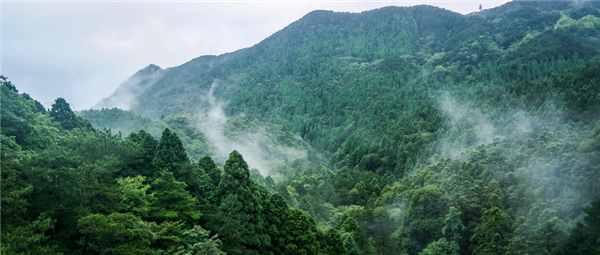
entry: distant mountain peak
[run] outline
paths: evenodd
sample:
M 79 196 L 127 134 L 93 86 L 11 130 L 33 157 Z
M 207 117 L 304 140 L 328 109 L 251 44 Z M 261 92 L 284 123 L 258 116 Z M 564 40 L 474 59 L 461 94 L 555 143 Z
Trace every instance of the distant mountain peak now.
M 150 75 L 152 74 L 163 70 L 160 66 L 153 64 L 151 64 L 136 72 L 132 77 L 137 76 L 143 76 Z
M 120 85 L 112 95 L 102 100 L 92 107 L 92 109 L 111 108 L 115 107 L 126 110 L 130 109 L 134 102 L 136 97 L 143 93 L 148 88 L 152 86 L 156 81 L 162 77 L 164 69 L 154 64 L 151 64 L 138 71 Z

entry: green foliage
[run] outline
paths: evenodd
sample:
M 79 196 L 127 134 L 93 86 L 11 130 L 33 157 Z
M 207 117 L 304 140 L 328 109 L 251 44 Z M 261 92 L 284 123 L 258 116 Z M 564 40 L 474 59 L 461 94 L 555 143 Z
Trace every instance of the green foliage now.
M 53 222 L 50 218 L 46 218 L 42 215 L 30 223 L 23 226 L 17 226 L 13 225 L 3 226 L 2 239 L 2 254 L 54 254 L 52 248 L 45 244 L 51 238 L 43 233 L 53 228 Z
M 182 233 L 183 235 L 182 241 L 180 246 L 174 246 L 165 253 L 170 254 L 192 255 L 205 254 L 224 255 L 227 254 L 220 249 L 221 243 L 222 242 L 218 239 L 218 235 L 214 235 L 211 237 L 209 237 L 210 231 L 205 230 L 199 226 L 193 226 L 195 227 Z
M 207 253 L 250 254 L 597 254 L 597 199 L 600 192 L 599 66 L 600 6 L 594 2 L 550 2 L 514 1 L 500 7 L 465 16 L 429 6 L 383 8 L 358 14 L 315 11 L 253 47 L 220 56 L 204 56 L 170 69 L 135 100 L 139 103 L 131 112 L 114 109 L 80 111 L 97 129 L 93 130 L 72 113 L 67 102 L 59 98 L 50 111 L 2 77 L 2 224 L 3 252 L 29 254 Z M 223 109 L 227 119 L 215 126 L 239 151 L 261 150 L 261 155 L 246 155 L 265 164 L 267 169 L 250 169 L 240 153 L 233 151 L 221 169 L 221 150 L 205 132 L 212 118 L 200 114 L 212 105 L 204 96 L 211 90 L 213 99 L 227 101 Z M 301 153 L 286 153 L 290 147 L 301 148 Z M 201 159 L 192 165 L 189 158 Z M 155 139 L 164 129 L 160 142 Z
M 199 159 L 199 160 L 198 164 L 201 169 L 203 169 L 206 174 L 210 177 L 211 183 L 212 183 L 214 187 L 218 187 L 221 180 L 221 171 L 216 165 L 212 158 L 210 156 L 206 155 Z
M 571 234 L 561 245 L 555 252 L 554 254 L 594 254 L 600 252 L 600 246 L 597 241 L 600 237 L 600 198 L 596 198 L 590 205 L 581 209 L 585 212 L 584 223 L 578 223 L 576 227 L 572 230 Z
M 150 185 L 144 185 L 143 183 L 147 177 L 141 176 L 137 176 L 135 177 L 129 177 L 116 179 L 119 185 L 118 192 L 120 195 L 120 200 L 119 204 L 121 205 L 120 211 L 129 212 L 137 216 L 142 217 L 147 217 L 150 209 L 150 204 L 155 194 L 147 194 L 148 189 L 150 189 Z
M 404 214 L 403 224 L 399 229 L 399 235 L 402 241 L 402 247 L 410 253 L 416 253 L 422 250 L 429 243 L 440 238 L 443 225 L 447 201 L 445 190 L 433 185 L 428 185 L 424 187 L 413 191 L 410 200 L 409 208 Z
M 2 211 L 6 214 L 3 218 L 2 225 L 4 227 L 11 225 L 15 226 L 22 223 L 22 218 L 25 214 L 28 203 L 26 197 L 32 191 L 33 187 L 31 184 L 23 180 L 22 171 L 23 171 L 20 159 L 24 156 L 21 147 L 16 143 L 14 138 L 2 135 L 1 140 L 2 152 L 1 150 L 2 174 L 2 189 L 3 193 L 1 199 Z
M 255 252 L 269 245 L 265 229 L 264 215 L 262 211 L 266 192 L 259 187 L 255 182 L 250 179 L 248 166 L 241 155 L 237 151 L 233 151 L 226 162 L 224 168 L 224 172 L 217 190 L 216 197 L 222 223 L 217 231 L 221 236 L 224 250 L 230 254 L 246 254 Z
M 465 228 L 460 219 L 461 214 L 459 210 L 454 207 L 450 207 L 449 211 L 445 218 L 444 222 L 444 226 L 442 229 L 442 234 L 446 236 L 436 241 L 429 243 L 425 249 L 418 254 L 423 255 L 431 255 L 435 254 L 454 255 L 461 254 L 460 252 L 461 248 L 458 242 L 462 238 L 460 234 Z
M 154 254 L 154 251 L 149 247 L 154 238 L 154 234 L 151 230 L 149 224 L 133 214 L 127 213 L 113 213 L 109 215 L 95 214 L 89 215 L 78 220 L 78 226 L 82 235 L 84 236 L 83 252 L 94 251 L 100 254 Z
M 84 128 L 91 129 L 92 127 L 90 123 L 86 120 L 74 114 L 69 105 L 64 98 L 59 97 L 55 101 L 49 113 L 52 118 L 59 123 L 66 130 L 70 130 L 76 128 Z
M 340 234 L 336 229 L 332 228 L 329 228 L 325 233 L 324 238 L 326 246 L 325 253 L 333 255 L 337 255 L 348 254 L 348 250 L 346 248 L 343 244 L 342 238 Z
M 197 198 L 193 197 L 185 190 L 186 184 L 175 180 L 173 173 L 167 170 L 163 170 L 160 174 L 152 183 L 153 191 L 154 196 L 152 200 L 152 205 L 151 218 L 158 222 L 171 221 L 176 221 L 181 220 L 186 222 L 189 226 L 193 226 L 201 216 L 201 214 L 198 210 L 198 202 Z
M 120 132 L 125 136 L 138 131 L 142 129 L 149 133 L 155 137 L 159 137 L 162 132 L 167 126 L 164 121 L 152 119 L 138 115 L 133 112 L 123 110 L 116 108 L 108 109 L 104 108 L 100 110 L 84 110 L 76 112 L 76 114 L 88 120 L 93 127 L 101 129 L 102 128 L 110 128 L 116 132 Z
M 448 255 L 456 255 L 460 254 L 460 248 L 456 242 L 448 242 L 447 238 L 442 238 L 437 241 L 435 241 L 429 244 L 423 251 L 418 254 L 421 255 L 433 255 L 437 254 Z
M 15 85 L 10 81 L 8 81 L 8 77 L 6 77 L 2 75 L 0 75 L 0 78 L 1 86 L 5 87 L 8 90 L 13 92 L 18 93 L 18 90 L 17 90 Z
M 510 226 L 509 217 L 503 210 L 497 207 L 492 207 L 484 212 L 481 220 L 482 224 L 477 227 L 473 236 L 470 240 L 474 243 L 473 254 L 504 254 L 504 248 L 507 244 L 507 234 L 509 226 Z
M 126 159 L 127 169 L 121 173 L 124 176 L 133 176 L 140 175 L 150 177 L 154 176 L 155 168 L 152 162 L 156 154 L 156 150 L 159 142 L 147 132 L 141 129 L 139 133 L 132 132 L 125 138 L 125 143 L 128 147 L 126 151 L 128 154 Z
M 160 140 L 156 149 L 156 154 L 151 164 L 157 169 L 161 171 L 166 169 L 174 172 L 178 174 L 178 172 L 184 165 L 189 164 L 189 159 L 181 141 L 178 136 L 167 128 L 165 128 L 163 132 Z
M 318 254 L 321 247 L 317 236 L 318 235 L 317 230 L 312 218 L 300 210 L 296 209 L 291 209 L 289 213 L 286 229 L 287 235 L 286 239 L 285 254 Z
M 290 209 L 286 202 L 282 196 L 278 194 L 274 194 L 270 196 L 266 209 L 267 231 L 271 239 L 271 249 L 274 254 L 285 254 L 285 249 L 287 241 L 288 235 L 287 227 L 289 218 Z
M 355 241 L 354 240 L 351 235 L 346 235 L 344 240 L 343 243 L 343 244 L 349 255 L 360 255 L 364 254 L 362 252 Z

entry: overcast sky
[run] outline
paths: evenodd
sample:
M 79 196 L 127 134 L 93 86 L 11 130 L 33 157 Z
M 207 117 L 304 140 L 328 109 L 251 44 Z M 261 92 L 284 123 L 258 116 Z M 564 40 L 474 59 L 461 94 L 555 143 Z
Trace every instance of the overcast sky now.
M 137 71 L 152 63 L 163 68 L 177 66 L 201 55 L 217 55 L 252 46 L 314 10 L 328 10 L 348 12 L 359 12 L 387 6 L 410 6 L 418 4 L 430 4 L 464 14 L 477 11 L 480 4 L 486 9 L 498 6 L 508 1 L 455 1 L 440 0 L 436 1 L 218 1 L 187 1 L 175 2 L 153 1 L 129 1 L 125 2 L 103 1 L 1 1 L 1 59 L 0 72 L 16 85 L 20 92 L 28 93 L 49 108 L 56 97 L 64 97 L 74 110 L 87 109 L 103 98 L 107 97 L 125 80 Z

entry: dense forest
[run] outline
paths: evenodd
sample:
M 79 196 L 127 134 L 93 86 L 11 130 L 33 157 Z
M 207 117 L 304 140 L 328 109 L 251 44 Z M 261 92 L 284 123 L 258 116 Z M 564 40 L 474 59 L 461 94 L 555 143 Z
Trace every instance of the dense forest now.
M 165 69 L 152 65 L 138 72 L 95 109 L 73 112 L 64 98 L 58 98 L 49 110 L 1 76 L 2 254 L 503 254 L 600 254 L 600 3 L 592 1 L 514 1 L 493 9 L 465 15 L 430 6 L 388 7 L 359 13 L 313 12 L 252 47 L 219 56 L 202 56 L 182 65 Z

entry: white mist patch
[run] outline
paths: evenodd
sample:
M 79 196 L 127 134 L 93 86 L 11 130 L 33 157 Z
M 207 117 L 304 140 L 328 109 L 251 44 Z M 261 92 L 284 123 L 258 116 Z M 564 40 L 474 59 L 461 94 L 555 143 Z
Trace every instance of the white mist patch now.
M 218 82 L 214 80 L 208 93 L 204 98 L 208 104 L 204 113 L 201 113 L 201 120 L 199 124 L 199 128 L 204 134 L 209 143 L 213 148 L 213 156 L 219 162 L 225 162 L 233 150 L 240 152 L 250 167 L 258 169 L 263 176 L 268 176 L 275 165 L 307 156 L 306 150 L 291 147 L 279 144 L 271 139 L 267 130 L 268 127 L 252 125 L 248 127 L 244 127 L 245 121 L 242 114 L 240 118 L 227 118 L 223 110 L 227 103 L 218 100 L 214 95 L 214 90 L 218 86 Z
M 497 135 L 497 130 L 492 121 L 489 120 L 488 117 L 479 110 L 468 105 L 459 103 L 450 96 L 449 93 L 444 93 L 439 98 L 440 107 L 441 112 L 450 117 L 450 123 L 446 123 L 446 127 L 448 131 L 446 136 L 439 140 L 438 145 L 439 155 L 443 158 L 454 158 L 459 157 L 462 153 L 479 145 L 488 145 Z

